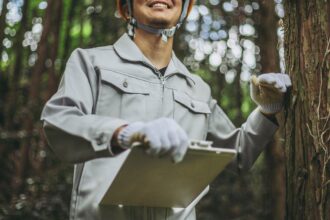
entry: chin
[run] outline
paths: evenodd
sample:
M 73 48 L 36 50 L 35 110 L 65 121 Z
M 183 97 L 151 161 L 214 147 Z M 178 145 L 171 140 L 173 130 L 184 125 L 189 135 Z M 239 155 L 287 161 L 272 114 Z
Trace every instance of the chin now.
M 154 27 L 161 28 L 170 28 L 176 25 L 176 24 L 177 23 L 173 24 L 174 23 L 172 19 L 170 20 L 166 17 L 162 16 L 156 17 L 155 15 L 152 19 L 148 19 L 149 21 L 149 25 Z
M 170 22 L 166 21 L 168 20 L 162 19 L 153 19 L 150 23 L 149 21 L 149 25 L 153 27 L 165 29 L 165 28 L 169 28 L 173 26 L 173 25 L 171 26 Z

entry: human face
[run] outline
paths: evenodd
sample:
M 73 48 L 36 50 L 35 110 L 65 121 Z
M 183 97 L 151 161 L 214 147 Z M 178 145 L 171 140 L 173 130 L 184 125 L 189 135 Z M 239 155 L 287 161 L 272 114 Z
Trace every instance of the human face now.
M 181 14 L 182 8 L 182 0 L 133 0 L 133 17 L 139 22 L 143 24 L 157 28 L 169 28 L 175 26 L 177 23 Z

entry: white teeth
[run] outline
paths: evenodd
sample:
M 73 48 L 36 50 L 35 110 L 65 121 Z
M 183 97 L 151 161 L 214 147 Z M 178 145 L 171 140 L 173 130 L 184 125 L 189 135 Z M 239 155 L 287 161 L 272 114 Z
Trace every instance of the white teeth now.
M 154 8 L 167 8 L 169 7 L 165 4 L 161 3 L 157 3 L 151 6 Z

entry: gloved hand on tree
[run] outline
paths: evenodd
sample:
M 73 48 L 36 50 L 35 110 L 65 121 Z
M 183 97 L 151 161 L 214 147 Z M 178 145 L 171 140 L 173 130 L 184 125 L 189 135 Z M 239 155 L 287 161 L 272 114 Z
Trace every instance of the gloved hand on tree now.
M 146 123 L 142 122 L 136 122 L 129 124 L 125 127 L 121 129 L 117 136 L 118 144 L 123 148 L 131 148 L 134 142 L 138 142 L 144 146 L 142 147 L 146 147 L 146 153 L 155 156 L 160 156 L 168 154 L 170 155 L 175 163 L 181 162 L 187 150 L 189 145 L 189 141 L 188 137 L 186 133 L 173 119 L 167 118 L 161 118 Z
M 291 81 L 288 75 L 284 74 L 271 73 L 268 73 L 257 76 L 253 75 L 251 78 L 250 90 L 250 94 L 253 101 L 258 105 L 261 112 L 268 115 L 277 113 L 282 109 L 284 100 L 284 95 L 287 90 L 287 88 L 291 86 Z

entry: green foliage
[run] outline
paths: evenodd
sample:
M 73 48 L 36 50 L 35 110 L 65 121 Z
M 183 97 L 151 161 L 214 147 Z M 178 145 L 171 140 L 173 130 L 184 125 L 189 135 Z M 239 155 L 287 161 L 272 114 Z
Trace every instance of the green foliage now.
M 244 98 L 242 104 L 241 109 L 244 118 L 247 118 L 248 116 L 256 106 L 249 97 L 250 97 L 250 93 L 249 86 L 247 83 L 244 83 L 241 88 L 243 89 L 241 90 Z
M 63 1 L 63 8 L 62 12 L 63 12 L 62 18 L 63 16 L 62 23 L 62 24 L 60 28 L 60 41 L 59 45 L 65 45 L 65 43 L 68 39 L 66 38 L 68 37 L 66 31 L 70 29 L 73 24 L 71 23 L 74 22 L 69 20 L 69 15 L 70 9 L 72 6 L 72 1 Z M 59 49 L 59 57 L 66 57 L 65 53 L 64 55 L 65 50 L 64 46 L 60 46 Z M 72 37 L 71 35 L 70 37 Z
M 71 28 L 70 32 L 70 36 L 73 38 L 78 38 L 81 32 L 81 24 L 78 22 L 74 22 L 74 23 Z

